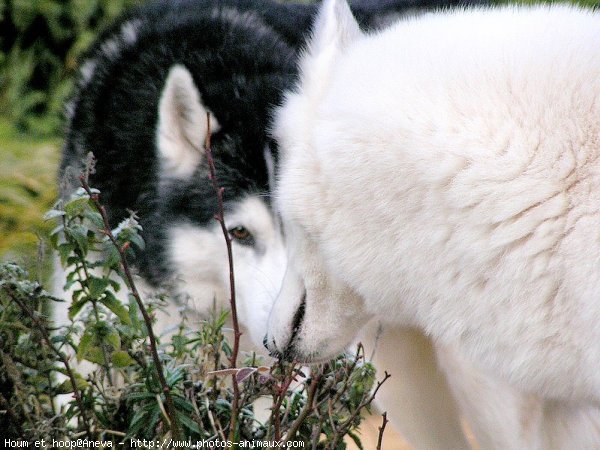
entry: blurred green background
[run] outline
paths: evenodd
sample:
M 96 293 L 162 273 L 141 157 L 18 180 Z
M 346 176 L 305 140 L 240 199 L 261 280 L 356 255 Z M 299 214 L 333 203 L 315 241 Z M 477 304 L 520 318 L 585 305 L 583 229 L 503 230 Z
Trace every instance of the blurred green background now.
M 42 221 L 42 213 L 52 206 L 56 196 L 56 176 L 63 125 L 63 106 L 71 91 L 79 57 L 92 42 L 98 32 L 114 19 L 125 8 L 142 0 L 0 0 L 0 259 L 17 261 L 32 270 L 37 267 L 39 236 L 43 236 L 54 224 Z
M 79 57 L 92 42 L 96 35 L 126 7 L 140 3 L 144 0 L 0 0 L 0 260 L 13 260 L 30 269 L 36 269 L 39 237 L 45 235 L 53 224 L 42 221 L 42 213 L 52 206 L 56 195 L 56 176 L 63 123 L 63 105 L 71 90 Z M 600 0 L 583 0 L 587 5 L 600 4 Z

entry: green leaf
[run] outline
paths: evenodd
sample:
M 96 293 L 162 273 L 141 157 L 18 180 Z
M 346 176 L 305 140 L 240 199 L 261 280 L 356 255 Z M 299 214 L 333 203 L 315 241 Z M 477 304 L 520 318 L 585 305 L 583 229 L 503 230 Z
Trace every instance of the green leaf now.
M 121 341 L 120 336 L 117 330 L 111 327 L 110 332 L 106 335 L 105 339 L 108 344 L 115 350 L 119 350 L 121 346 Z
M 129 237 L 129 239 L 138 249 L 143 250 L 145 249 L 145 243 L 141 236 L 140 235 L 136 233 L 132 233 Z
M 127 436 L 135 436 L 138 432 L 148 421 L 144 420 L 149 415 L 148 412 L 142 409 L 138 409 L 134 415 L 129 425 Z
M 136 364 L 136 361 L 132 358 L 130 356 L 125 350 L 119 350 L 112 353 L 111 357 L 111 361 L 114 366 L 118 368 L 122 368 Z
M 353 441 L 356 445 L 359 450 L 364 450 L 364 448 L 361 441 L 359 436 L 353 432 L 349 431 L 348 434 L 348 435 Z
M 82 197 L 76 198 L 67 202 L 64 207 L 64 212 L 70 217 L 81 216 L 87 208 L 89 204 L 89 200 L 86 195 L 86 197 Z
M 125 439 L 139 435 L 142 429 L 150 430 L 154 430 L 158 422 L 161 412 L 158 404 L 155 402 L 147 405 L 137 410 L 129 425 Z
M 55 236 L 56 235 L 64 230 L 64 225 L 62 224 L 60 224 L 50 231 L 49 235 L 51 236 Z
M 101 214 L 96 211 L 92 211 L 90 210 L 84 212 L 84 217 L 90 221 L 90 223 L 91 223 L 99 229 L 104 229 L 104 222 L 102 217 Z
M 70 320 L 73 320 L 79 313 L 85 304 L 89 302 L 90 301 L 89 297 L 83 297 L 82 299 L 74 301 L 68 309 L 68 316 Z M 81 291 L 77 291 L 73 293 L 74 299 L 76 295 L 80 295 Z
M 117 281 L 110 279 L 109 278 L 109 282 L 111 286 L 115 292 L 119 292 L 121 288 L 121 284 Z
M 98 346 L 91 346 L 86 349 L 84 356 L 83 354 L 83 359 L 97 364 L 102 365 L 106 364 L 104 353 L 102 349 Z
M 58 246 L 58 251 L 60 256 L 61 264 L 64 267 L 67 263 L 68 258 L 74 250 L 74 246 L 70 243 L 63 243 Z
M 76 356 L 78 361 L 80 361 L 86 357 L 90 345 L 94 342 L 95 338 L 94 334 L 88 330 L 86 330 L 81 339 L 77 348 Z
M 132 321 L 128 310 L 110 291 L 106 291 L 104 297 L 99 301 L 116 315 L 122 323 L 128 325 L 132 325 Z
M 134 392 L 127 395 L 127 400 L 136 401 L 141 400 L 145 400 L 154 399 L 156 394 L 149 392 Z
M 191 431 L 195 433 L 200 434 L 200 430 L 198 424 L 190 418 L 189 418 L 187 414 L 178 413 L 177 416 L 180 423 L 185 427 Z
M 194 409 L 194 407 L 183 397 L 179 395 L 173 395 L 172 398 L 175 405 L 177 409 L 181 410 L 184 412 L 191 413 Z
M 183 380 L 183 379 L 185 375 L 183 367 L 178 367 L 173 370 L 168 370 L 166 375 L 166 379 L 167 383 L 170 387 L 173 387 L 178 383 Z
M 89 277 L 88 282 L 89 294 L 92 298 L 97 299 L 103 294 L 107 287 L 108 287 L 109 283 L 108 279 L 93 277 Z
M 73 386 L 69 378 L 59 385 L 57 389 L 57 393 L 62 394 L 66 394 L 74 392 Z M 86 389 L 90 384 L 78 374 L 74 374 L 76 389 L 81 390 Z
M 121 260 L 119 251 L 109 239 L 106 239 L 103 243 L 103 249 L 105 254 L 104 263 L 105 267 L 111 267 L 109 268 L 119 267 L 120 262 Z
M 74 224 L 68 228 L 68 234 L 76 241 L 79 248 L 85 256 L 87 254 L 88 248 L 88 242 L 87 229 L 81 225 Z

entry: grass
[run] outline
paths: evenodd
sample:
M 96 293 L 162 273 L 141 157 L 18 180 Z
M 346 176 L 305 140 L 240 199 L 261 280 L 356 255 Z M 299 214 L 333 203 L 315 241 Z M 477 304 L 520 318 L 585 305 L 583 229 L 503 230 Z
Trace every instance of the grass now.
M 36 274 L 39 237 L 47 236 L 53 224 L 42 219 L 43 212 L 51 208 L 56 199 L 56 175 L 58 166 L 60 142 L 60 138 L 41 139 L 19 132 L 8 119 L 0 116 L 0 260 L 6 261 L 11 260 L 20 264 Z M 47 269 L 42 272 L 48 274 Z

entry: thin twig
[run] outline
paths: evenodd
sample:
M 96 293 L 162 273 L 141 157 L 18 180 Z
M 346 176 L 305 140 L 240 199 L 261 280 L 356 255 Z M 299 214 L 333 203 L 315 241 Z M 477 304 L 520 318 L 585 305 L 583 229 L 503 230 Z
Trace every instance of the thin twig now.
M 334 438 L 331 448 L 333 449 L 337 448 L 337 445 L 340 440 L 347 432 L 358 415 L 361 413 L 362 409 L 370 405 L 374 399 L 381 386 L 389 379 L 391 375 L 386 371 L 382 380 L 378 382 L 375 388 L 369 397 L 361 402 L 357 408 L 353 412 L 350 416 L 338 429 Z
M 318 443 L 320 436 L 321 431 L 323 424 L 323 417 L 316 410 L 316 413 L 318 417 L 318 423 L 314 423 L 311 432 L 311 450 L 317 450 Z
M 35 315 L 29 308 L 18 296 L 15 292 L 13 286 L 5 286 L 4 289 L 7 294 L 34 323 L 44 339 L 44 343 L 58 356 L 64 366 L 73 389 L 73 393 L 84 423 L 85 431 L 89 439 L 93 439 L 88 416 L 83 401 L 82 396 L 77 386 L 77 382 L 73 371 L 66 356 L 54 347 L 50 336 L 45 326 Z
M 334 433 L 335 439 L 332 444 L 331 449 L 334 450 L 337 446 L 337 442 L 339 438 L 338 430 L 335 424 L 334 418 L 333 415 L 333 404 L 331 398 L 329 398 L 327 404 L 328 408 L 327 408 L 329 423 L 333 433 Z
M 79 257 L 79 261 L 75 265 L 75 273 L 77 274 L 78 282 L 84 292 L 91 301 L 95 319 L 98 324 L 100 320 L 98 309 L 97 299 L 92 297 L 90 294 L 89 286 L 83 281 L 91 279 L 90 274 L 84 254 L 77 241 L 73 238 L 69 236 L 69 238 L 75 246 L 76 255 Z M 103 354 L 104 363 L 102 366 L 107 375 L 108 381 L 110 386 L 114 386 L 109 363 L 110 360 L 106 344 L 102 341 L 101 350 Z M 65 216 L 63 216 L 63 224 L 66 230 L 67 226 Z M 80 270 L 80 266 L 84 273 L 84 278 L 81 277 Z
M 352 374 L 361 358 L 361 350 L 364 354 L 364 348 L 361 343 L 358 343 L 357 348 L 356 354 L 352 363 L 346 371 L 347 376 L 343 386 L 337 393 L 333 400 L 333 404 L 337 404 L 342 397 L 346 392 L 350 385 L 350 378 L 349 374 Z
M 382 425 L 377 429 L 379 430 L 377 443 L 376 450 L 381 450 L 382 448 L 383 436 L 385 429 L 386 426 L 388 422 L 387 416 L 387 412 L 382 413 Z
M 135 284 L 126 256 L 126 246 L 121 246 L 112 232 L 105 207 L 100 204 L 98 194 L 94 194 L 91 190 L 84 175 L 79 177 L 82 186 L 97 210 L 101 215 L 104 226 L 104 233 L 119 252 L 121 264 L 125 274 L 127 284 L 142 314 L 147 329 L 151 352 L 156 369 L 160 385 L 165 396 L 166 406 L 166 411 L 170 420 L 171 429 L 174 438 L 178 439 L 180 435 L 179 425 L 176 414 L 176 410 L 169 387 L 164 376 L 163 367 L 158 352 L 156 339 L 152 326 L 152 321 L 143 302 Z
M 156 397 L 157 403 L 159 406 L 159 408 L 163 416 L 168 423 L 171 428 L 171 421 L 167 412 L 164 406 L 159 394 L 156 394 Z
M 104 429 L 103 430 L 99 430 L 103 433 L 110 434 L 115 436 L 124 437 L 126 436 L 126 433 L 121 432 L 116 430 Z
M 318 374 L 312 379 L 308 390 L 306 403 L 305 403 L 304 407 L 294 423 L 292 424 L 283 440 L 284 442 L 292 439 L 306 418 L 310 413 L 313 409 L 313 404 L 315 396 L 316 391 L 320 380 L 320 375 Z
M 206 403 L 205 408 L 206 406 L 207 416 L 215 434 L 219 435 L 219 430 L 218 430 L 211 411 L 209 402 L 208 398 L 205 398 Z
M 234 342 L 232 352 L 230 359 L 230 368 L 236 368 L 239 349 L 239 344 L 241 333 L 239 326 L 236 302 L 235 283 L 234 268 L 231 239 L 225 223 L 224 214 L 223 196 L 224 188 L 219 187 L 211 146 L 211 131 L 210 114 L 207 112 L 207 132 L 204 146 L 209 172 L 209 178 L 214 188 L 217 200 L 217 212 L 214 218 L 219 222 L 226 243 L 229 267 L 230 299 L 230 306 L 234 332 Z M 238 382 L 237 384 L 235 373 L 232 377 L 233 393 L 231 417 L 229 433 L 229 441 L 235 442 L 240 395 Z
M 282 368 L 282 372 L 284 376 L 283 383 L 278 389 L 278 390 L 272 411 L 274 415 L 274 441 L 281 441 L 281 417 L 280 412 L 281 406 L 289 388 L 289 387 L 294 380 L 294 372 L 295 362 L 293 362 L 291 366 L 290 372 L 287 376 L 285 373 L 285 367 Z
M 127 349 L 127 351 L 128 355 L 134 359 L 141 368 L 145 370 L 147 367 L 146 361 L 142 358 L 138 352 L 130 349 Z

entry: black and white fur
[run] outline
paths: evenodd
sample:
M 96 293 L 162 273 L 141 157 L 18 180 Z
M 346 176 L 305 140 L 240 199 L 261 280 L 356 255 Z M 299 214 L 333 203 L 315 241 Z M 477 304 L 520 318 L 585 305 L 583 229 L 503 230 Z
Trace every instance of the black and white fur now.
M 284 258 L 278 256 L 282 245 L 269 205 L 269 161 L 276 157 L 273 145 L 266 133 L 270 107 L 279 103 L 282 91 L 294 81 L 299 48 L 316 10 L 315 5 L 278 4 L 264 1 L 241 1 L 180 0 L 154 2 L 131 11 L 102 35 L 85 56 L 74 96 L 67 107 L 68 125 L 61 166 L 61 178 L 67 173 L 72 181 L 88 151 L 94 153 L 98 163 L 90 182 L 102 192 L 102 201 L 108 206 L 111 222 L 115 225 L 133 209 L 141 219 L 147 249 L 135 260 L 140 273 L 151 286 L 170 284 L 189 295 L 196 302 L 195 309 L 205 310 L 214 297 L 222 298 L 225 283 L 222 253 L 222 241 L 213 218 L 215 211 L 214 193 L 208 179 L 202 148 L 206 133 L 206 111 L 212 114 L 211 140 L 220 183 L 225 189 L 228 227 L 246 229 L 252 236 L 235 242 L 238 283 L 242 313 L 248 309 L 244 323 L 265 323 L 268 309 L 245 305 L 245 298 L 262 294 L 272 297 L 278 290 Z M 385 20 L 386 14 L 413 7 L 417 3 L 384 1 L 355 6 L 355 12 L 365 26 Z M 69 186 L 62 191 L 65 196 L 73 188 Z M 439 2 L 427 2 L 429 6 L 438 6 Z

